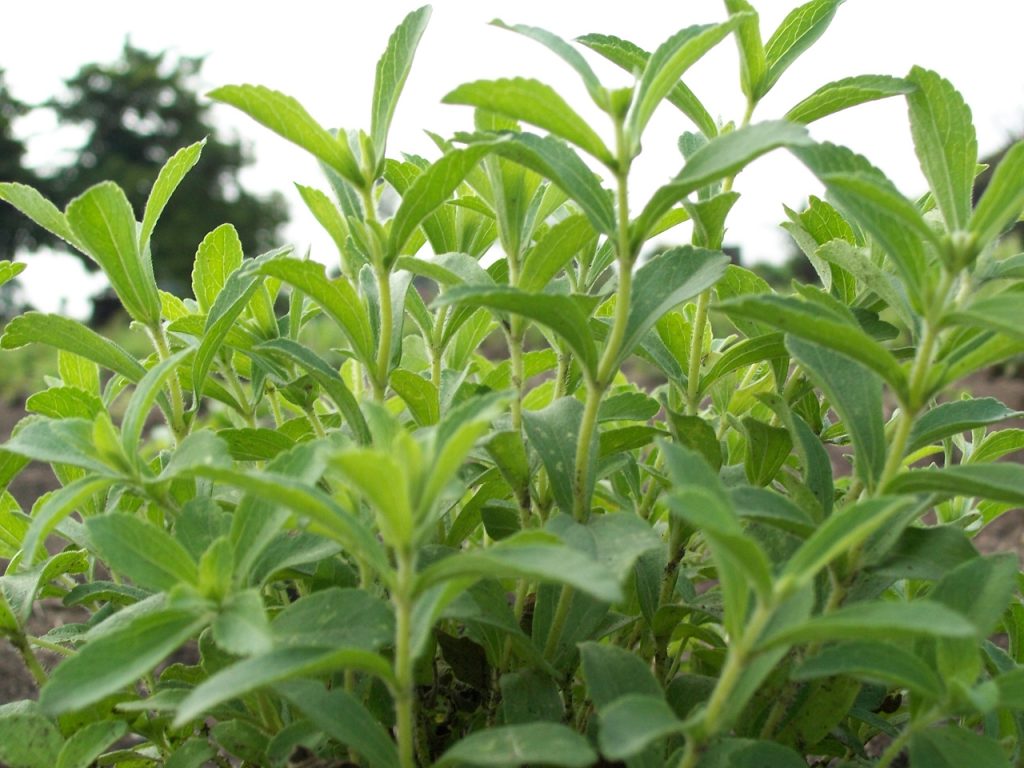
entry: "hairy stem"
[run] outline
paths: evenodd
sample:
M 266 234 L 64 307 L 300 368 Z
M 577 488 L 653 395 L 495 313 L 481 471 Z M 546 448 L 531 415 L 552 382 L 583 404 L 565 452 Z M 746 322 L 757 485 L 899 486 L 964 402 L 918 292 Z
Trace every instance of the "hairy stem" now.
M 414 571 L 414 553 L 408 549 L 397 552 L 397 567 L 396 584 L 392 596 L 396 619 L 395 652 L 394 668 L 395 686 L 396 735 L 401 768 L 416 768 L 415 753 L 415 691 L 411 642 L 412 599 Z
M 169 378 L 169 385 L 172 412 L 168 425 L 171 429 L 177 444 L 188 434 L 184 416 L 184 397 L 178 374 L 174 373 Z M 147 329 L 161 362 L 170 357 L 171 353 L 167 336 L 162 324 L 158 323 L 155 326 Z

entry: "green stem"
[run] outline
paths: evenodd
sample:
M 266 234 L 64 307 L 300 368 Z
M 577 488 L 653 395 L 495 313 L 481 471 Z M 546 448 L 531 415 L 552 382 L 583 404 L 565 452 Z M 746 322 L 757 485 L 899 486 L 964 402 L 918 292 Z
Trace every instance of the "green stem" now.
M 399 764 L 402 768 L 415 768 L 415 696 L 411 639 L 412 595 L 414 584 L 414 553 L 408 549 L 397 552 L 397 567 L 396 584 L 392 596 L 396 619 L 395 652 L 395 689 L 394 693 Z
M 24 634 L 17 632 L 9 636 L 9 640 L 17 650 L 37 686 L 41 687 L 48 681 L 48 676 L 31 648 L 28 638 Z
M 374 388 L 376 399 L 382 401 L 388 385 L 393 329 L 393 312 L 391 295 L 390 274 L 383 266 L 379 266 L 376 270 L 380 308 L 380 341 L 376 363 L 376 373 L 374 379 Z
M 511 404 L 511 425 L 513 430 L 521 432 L 522 424 L 522 405 L 524 385 L 524 369 L 522 317 L 513 314 L 509 319 L 509 328 L 507 334 L 510 362 L 511 384 L 514 394 Z
M 590 499 L 588 478 L 590 474 L 591 450 L 599 408 L 605 390 L 593 382 L 588 382 L 586 400 L 580 426 L 575 460 L 574 489 L 574 518 L 582 523 L 589 516 L 590 506 Z
M 171 398 L 171 417 L 168 425 L 171 429 L 176 443 L 180 442 L 188 433 L 184 417 L 184 397 L 179 378 L 176 373 L 169 377 L 169 386 Z M 158 358 L 162 362 L 171 356 L 168 338 L 162 324 L 158 323 L 153 327 L 148 329 L 150 337 L 158 354 Z
M 699 294 L 696 304 L 696 309 L 692 327 L 687 376 L 687 411 L 689 415 L 694 415 L 698 412 L 700 403 L 699 399 L 700 393 L 699 388 L 703 348 L 704 331 L 706 326 L 710 299 L 710 288 Z
M 567 585 L 563 585 L 558 602 L 546 640 L 543 652 L 544 658 L 549 661 L 553 661 L 564 627 L 572 602 L 574 592 L 573 588 Z

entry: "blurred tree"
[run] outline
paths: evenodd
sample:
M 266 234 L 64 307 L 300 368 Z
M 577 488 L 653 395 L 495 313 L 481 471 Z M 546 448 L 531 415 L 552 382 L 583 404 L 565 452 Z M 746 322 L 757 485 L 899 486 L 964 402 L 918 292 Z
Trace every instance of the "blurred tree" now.
M 94 184 L 110 178 L 122 186 L 140 218 L 152 184 L 160 168 L 176 150 L 208 136 L 201 160 L 185 179 L 163 213 L 152 242 L 153 268 L 162 288 L 179 294 L 188 290 L 195 251 L 205 234 L 227 221 L 236 227 L 247 253 L 257 253 L 274 247 L 279 227 L 288 219 L 284 199 L 278 192 L 261 198 L 240 188 L 239 171 L 253 161 L 250 154 L 237 139 L 229 142 L 218 138 L 208 116 L 208 105 L 201 102 L 193 84 L 200 72 L 204 59 L 183 57 L 169 63 L 164 53 L 149 53 L 126 42 L 120 59 L 112 64 L 87 63 L 66 83 L 69 94 L 50 103 L 61 123 L 84 127 L 87 136 L 73 163 L 56 174 L 51 191 L 61 205 Z
M 26 149 L 24 142 L 14 136 L 13 127 L 15 120 L 29 111 L 29 107 L 12 96 L 5 82 L 4 71 L 0 68 L 0 180 L 28 184 L 47 191 L 47 184 L 31 170 L 25 167 L 23 162 Z M 0 205 L 0 259 L 11 260 L 17 250 L 33 247 L 39 243 L 42 231 L 10 205 Z

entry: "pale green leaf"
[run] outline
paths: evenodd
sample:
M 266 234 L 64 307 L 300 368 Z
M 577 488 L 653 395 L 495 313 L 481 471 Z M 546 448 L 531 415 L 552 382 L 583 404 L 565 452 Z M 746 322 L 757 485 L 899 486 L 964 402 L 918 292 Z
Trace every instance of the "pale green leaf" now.
M 242 265 L 243 257 L 242 245 L 237 232 L 233 225 L 227 223 L 218 227 L 205 236 L 199 246 L 196 254 L 191 278 L 193 291 L 201 312 L 208 313 L 214 305 L 229 276 Z
M 375 164 L 379 167 L 385 156 L 387 138 L 395 109 L 400 95 L 410 71 L 415 52 L 431 15 L 431 6 L 425 6 L 410 13 L 394 31 L 389 40 L 385 51 L 377 63 L 371 114 L 371 130 L 370 135 L 375 155 Z
M 908 93 L 915 87 L 904 79 L 881 75 L 862 75 L 841 79 L 824 85 L 790 109 L 785 115 L 786 119 L 794 122 L 807 124 L 850 107 L 893 96 Z
M 159 218 L 169 200 L 183 179 L 199 160 L 201 153 L 206 142 L 205 138 L 198 142 L 180 149 L 171 156 L 161 169 L 148 197 L 138 237 L 138 246 L 140 253 L 146 254 L 150 247 L 150 239 Z
M 0 184 L 0 200 L 6 201 L 41 227 L 55 235 L 76 248 L 81 248 L 77 238 L 63 213 L 33 187 L 19 183 L 5 182 Z
M 767 92 L 777 81 L 783 72 L 803 53 L 820 38 L 832 20 L 838 7 L 845 0 L 810 0 L 789 13 L 765 44 L 767 73 L 761 95 Z

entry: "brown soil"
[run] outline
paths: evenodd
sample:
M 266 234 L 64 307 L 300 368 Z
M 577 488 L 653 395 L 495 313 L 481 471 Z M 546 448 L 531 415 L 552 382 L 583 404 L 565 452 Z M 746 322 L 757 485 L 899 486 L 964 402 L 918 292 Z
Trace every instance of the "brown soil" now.
M 1015 551 L 1024 563 L 1024 510 L 1017 509 L 1004 514 L 979 534 L 975 540 L 979 548 L 984 552 Z M 0 640 L 0 704 L 37 696 L 37 689 L 16 650 L 6 640 Z M 1024 379 L 1016 378 L 979 376 L 970 381 L 970 390 L 975 397 L 994 396 L 1011 408 L 1024 410 Z M 56 487 L 56 482 L 50 470 L 43 465 L 33 464 L 22 470 L 9 489 L 25 510 L 29 510 L 37 497 Z M 50 628 L 84 619 L 79 609 L 69 609 L 56 600 L 48 600 L 39 605 L 30 621 L 30 631 L 41 636 Z M 0 403 L 0 440 L 6 441 L 14 424 L 24 415 L 22 403 Z M 54 654 L 40 653 L 40 659 L 45 667 L 51 667 L 58 660 Z M 1024 461 L 1024 455 L 1009 457 L 1016 461 Z M 6 565 L 6 561 L 0 560 L 0 572 Z M 1018 418 L 1014 426 L 1022 426 Z

